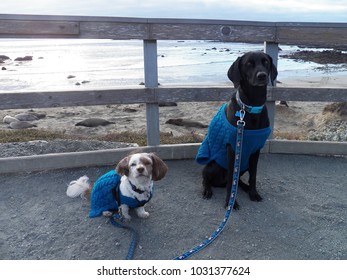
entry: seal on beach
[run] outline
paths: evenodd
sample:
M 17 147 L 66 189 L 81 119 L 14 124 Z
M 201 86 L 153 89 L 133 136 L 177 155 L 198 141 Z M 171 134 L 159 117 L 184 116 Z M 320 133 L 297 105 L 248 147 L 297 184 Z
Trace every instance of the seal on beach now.
M 114 124 L 114 122 L 111 122 L 104 119 L 98 118 L 89 118 L 75 124 L 75 126 L 95 127 L 100 126 L 106 126 L 112 124 Z
M 25 129 L 35 127 L 37 127 L 37 125 L 24 121 L 13 121 L 15 122 L 11 122 L 9 126 L 12 129 Z
M 15 115 L 15 118 L 20 121 L 35 121 L 39 119 L 36 115 L 29 113 L 22 113 Z
M 13 122 L 15 122 L 19 121 L 17 118 L 7 115 L 3 118 L 3 122 L 9 124 Z
M 170 119 L 166 121 L 166 124 L 170 124 L 178 126 L 192 127 L 201 128 L 207 128 L 208 126 L 208 125 L 200 123 L 201 122 L 187 120 L 179 118 L 175 119 Z

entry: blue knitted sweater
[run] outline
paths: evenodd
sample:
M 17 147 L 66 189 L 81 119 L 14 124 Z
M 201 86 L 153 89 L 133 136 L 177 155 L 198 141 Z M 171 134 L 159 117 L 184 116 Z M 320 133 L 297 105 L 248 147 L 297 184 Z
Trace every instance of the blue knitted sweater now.
M 122 195 L 119 189 L 120 184 L 121 180 L 121 176 L 117 174 L 115 170 L 112 170 L 100 177 L 95 183 L 93 187 L 90 200 L 91 204 L 91 209 L 88 216 L 92 218 L 100 216 L 104 211 L 117 211 L 119 206 L 118 203 L 112 193 L 114 189 L 119 195 L 119 200 L 120 204 L 125 204 L 132 208 L 136 208 L 144 205 L 152 198 L 152 192 L 148 200 L 140 201 L 134 198 L 129 197 Z
M 225 108 L 228 104 L 223 104 L 212 120 L 209 126 L 208 132 L 199 149 L 196 158 L 197 163 L 205 165 L 214 160 L 221 166 L 228 170 L 227 147 L 229 143 L 235 152 L 237 128 L 230 124 L 226 116 Z M 270 134 L 271 130 L 269 126 L 267 128 L 255 130 L 244 130 L 241 161 L 241 172 L 248 170 L 249 157 L 254 153 L 265 145 L 266 140 Z

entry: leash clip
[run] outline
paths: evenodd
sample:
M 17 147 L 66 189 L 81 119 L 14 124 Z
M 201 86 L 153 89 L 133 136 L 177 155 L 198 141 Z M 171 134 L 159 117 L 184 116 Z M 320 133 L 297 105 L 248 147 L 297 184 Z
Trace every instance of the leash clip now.
M 117 220 L 121 222 L 124 222 L 124 217 L 123 217 L 121 208 L 118 208 L 118 211 L 112 215 L 113 220 Z
M 245 111 L 243 107 L 241 110 L 240 108 L 239 114 L 239 118 L 241 118 L 237 121 L 237 125 L 240 125 L 245 126 L 245 121 L 243 120 L 246 112 Z

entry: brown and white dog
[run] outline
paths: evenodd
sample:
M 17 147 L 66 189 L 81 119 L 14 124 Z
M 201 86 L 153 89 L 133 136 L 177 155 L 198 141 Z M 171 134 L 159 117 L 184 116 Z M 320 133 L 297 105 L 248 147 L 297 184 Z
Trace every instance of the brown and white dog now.
M 99 178 L 92 187 L 87 176 L 84 176 L 75 181 L 70 182 L 66 192 L 69 197 L 86 196 L 90 195 L 91 207 L 90 217 L 95 217 L 101 215 L 107 216 L 113 212 L 120 209 L 122 215 L 125 220 L 130 220 L 129 209 L 134 208 L 139 218 L 145 218 L 149 217 L 149 213 L 144 208 L 145 204 L 151 199 L 153 191 L 153 181 L 161 180 L 167 173 L 168 167 L 158 156 L 153 153 L 135 153 L 123 158 L 118 164 L 115 170 L 110 171 Z

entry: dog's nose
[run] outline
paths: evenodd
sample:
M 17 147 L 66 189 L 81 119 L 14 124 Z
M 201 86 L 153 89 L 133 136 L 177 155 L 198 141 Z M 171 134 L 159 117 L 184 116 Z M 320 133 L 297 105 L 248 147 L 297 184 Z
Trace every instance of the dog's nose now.
M 257 78 L 258 80 L 262 80 L 262 81 L 267 79 L 268 75 L 264 72 L 258 72 L 257 74 Z
M 143 173 L 144 169 L 143 167 L 138 167 L 137 170 L 139 173 Z

